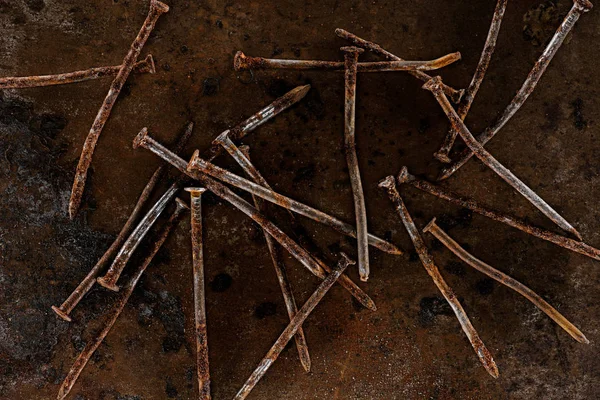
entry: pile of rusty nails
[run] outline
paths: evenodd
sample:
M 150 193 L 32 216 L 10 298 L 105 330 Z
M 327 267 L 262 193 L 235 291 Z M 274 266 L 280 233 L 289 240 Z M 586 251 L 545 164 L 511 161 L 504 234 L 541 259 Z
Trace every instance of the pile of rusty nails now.
M 201 154 L 197 149 L 189 162 L 178 156 L 192 134 L 193 123 L 189 123 L 172 151 L 149 136 L 146 127 L 134 138 L 134 147 L 146 148 L 164 160 L 149 180 L 127 221 L 115 241 L 61 306 L 52 308 L 63 320 L 71 321 L 70 313 L 96 283 L 120 294 L 117 302 L 106 315 L 101 330 L 84 348 L 67 375 L 59 391 L 58 400 L 68 395 L 87 362 L 109 332 L 127 302 L 140 278 L 184 212 L 191 209 L 192 261 L 199 398 L 210 399 L 210 380 L 205 306 L 201 198 L 206 190 L 225 200 L 248 216 L 262 228 L 291 321 L 235 397 L 242 400 L 247 396 L 292 338 L 296 344 L 301 364 L 306 371 L 310 371 L 311 361 L 302 324 L 334 283 L 338 282 L 365 307 L 375 311 L 375 303 L 344 272 L 348 266 L 356 263 L 342 253 L 336 267 L 332 268 L 303 248 L 266 217 L 266 200 L 294 212 L 319 222 L 357 240 L 358 266 L 360 280 L 367 281 L 370 272 L 368 250 L 369 245 L 391 254 L 403 254 L 397 246 L 368 232 L 364 198 L 355 148 L 355 123 L 356 81 L 358 72 L 405 71 L 426 83 L 422 87 L 432 93 L 452 125 L 435 157 L 447 165 L 437 180 L 443 180 L 452 175 L 474 155 L 520 193 L 558 226 L 576 239 L 534 226 L 512 215 L 494 210 L 474 200 L 412 175 L 403 167 L 397 176 L 391 175 L 380 181 L 379 186 L 386 191 L 410 237 L 425 269 L 450 305 L 485 369 L 495 378 L 499 376 L 498 368 L 453 291 L 441 275 L 398 191 L 398 186 L 406 183 L 449 202 L 575 252 L 600 260 L 600 250 L 584 243 L 578 231 L 530 188 L 499 162 L 483 147 L 513 116 L 530 95 L 558 49 L 581 15 L 593 7 L 588 0 L 576 0 L 516 95 L 493 125 L 475 138 L 464 122 L 491 60 L 508 0 L 498 0 L 483 51 L 471 82 L 465 90 L 457 90 L 443 83 L 439 76 L 431 77 L 424 72 L 444 67 L 460 59 L 460 53 L 452 53 L 431 61 L 406 61 L 375 44 L 339 28 L 335 33 L 355 46 L 343 47 L 344 61 L 291 60 L 250 57 L 238 51 L 234 60 L 234 70 L 303 69 L 345 72 L 345 118 L 344 147 L 355 207 L 356 228 L 328 214 L 274 191 L 250 160 L 249 147 L 235 145 L 249 133 L 302 99 L 310 89 L 309 85 L 297 87 L 238 125 L 218 135 L 208 150 Z M 78 211 L 94 149 L 119 93 L 130 73 L 155 73 L 152 55 L 137 63 L 140 53 L 159 17 L 170 8 L 157 0 L 151 0 L 147 18 L 120 66 L 102 67 L 56 75 L 0 78 L 0 89 L 44 86 L 77 82 L 109 76 L 115 77 L 86 139 L 77 169 L 69 206 L 69 214 L 72 219 Z M 435 217 L 422 231 L 430 233 L 467 264 L 519 293 L 545 313 L 578 342 L 589 343 L 583 333 L 530 288 L 473 256 L 437 225 Z M 306 303 L 298 309 L 282 258 L 280 245 L 322 282 Z M 173 199 L 176 207 L 169 218 L 150 240 L 150 250 L 121 291 L 117 283 L 131 256 Z M 140 218 L 143 209 L 170 164 L 182 173 L 145 215 Z M 225 151 L 239 164 L 250 179 L 243 178 L 213 164 L 213 160 Z M 389 60 L 380 62 L 357 62 L 364 49 Z M 452 160 L 449 155 L 458 135 L 468 147 Z M 253 206 L 225 185 L 249 192 L 253 198 Z M 184 187 L 191 197 L 191 207 L 175 196 Z M 112 263 L 103 276 L 99 277 L 111 259 Z

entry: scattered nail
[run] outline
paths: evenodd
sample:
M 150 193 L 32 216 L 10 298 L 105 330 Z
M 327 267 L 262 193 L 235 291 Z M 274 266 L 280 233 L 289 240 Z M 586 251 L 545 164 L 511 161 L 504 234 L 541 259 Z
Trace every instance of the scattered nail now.
M 468 113 L 486 73 L 492 56 L 495 50 L 497 39 L 507 4 L 508 0 L 498 0 L 496 6 L 483 50 L 474 74 L 470 83 L 458 107 L 457 113 L 463 122 Z M 452 161 L 448 156 L 458 134 L 455 129 L 450 128 L 440 148 L 433 156 L 441 162 L 448 163 Z
M 154 27 L 159 17 L 164 13 L 169 12 L 169 7 L 165 4 L 157 0 L 151 0 L 148 14 L 142 27 L 124 59 L 121 68 L 112 82 L 110 89 L 94 121 L 84 144 L 79 162 L 76 171 L 69 204 L 69 214 L 71 219 L 74 218 L 80 206 L 87 177 L 87 172 L 91 164 L 93 153 L 100 135 L 123 86 L 133 68 L 135 62 Z
M 204 174 L 194 171 L 194 162 L 198 157 L 198 151 L 195 152 L 190 162 L 188 163 L 170 151 L 147 134 L 147 130 L 142 130 L 134 140 L 135 146 L 140 146 L 145 148 L 167 161 L 182 172 L 187 174 L 192 178 L 198 181 L 206 188 L 219 197 L 228 202 L 252 219 L 276 240 L 295 258 L 306 268 L 313 274 L 321 279 L 325 279 L 326 274 L 321 265 L 316 261 L 312 255 L 294 241 L 285 233 L 251 205 L 226 186 Z M 369 303 L 363 300 L 369 297 L 365 294 L 361 297 L 355 297 L 366 307 L 371 307 Z M 353 296 L 355 292 L 345 285 L 345 281 L 339 281 Z
M 355 45 L 362 48 L 391 60 L 400 61 L 405 61 L 402 59 L 387 51 L 377 44 L 361 38 L 347 31 L 339 28 L 335 30 L 336 35 L 341 38 L 350 41 Z M 444 85 L 444 92 L 451 98 L 454 103 L 458 104 L 463 96 L 464 90 L 465 89 L 457 90 L 446 85 Z M 421 71 L 407 71 L 413 76 L 425 82 L 432 78 L 431 76 Z
M 73 83 L 86 81 L 101 78 L 107 76 L 115 76 L 121 70 L 122 65 L 117 66 L 99 67 L 67 73 L 48 75 L 20 77 L 8 77 L 0 78 L 0 89 L 40 87 Z M 155 66 L 152 56 L 148 55 L 144 60 L 135 63 L 133 67 L 133 72 L 138 73 L 146 73 L 155 74 Z
M 579 232 L 573 227 L 538 195 L 492 156 L 472 135 L 462 120 L 458 116 L 441 89 L 441 80 L 440 76 L 433 78 L 424 85 L 423 88 L 432 92 L 437 101 L 441 106 L 452 125 L 459 133 L 463 140 L 479 159 L 527 199 L 532 204 L 560 227 L 565 230 L 571 233 L 581 240 Z
M 125 287 L 119 298 L 112 308 L 106 315 L 99 332 L 93 339 L 88 342 L 72 366 L 64 380 L 59 391 L 58 400 L 62 400 L 68 395 L 85 366 L 93 354 L 98 348 L 109 332 L 121 313 L 139 280 L 146 269 L 167 238 L 169 234 L 178 222 L 179 216 L 189 207 L 182 201 L 177 198 L 176 205 L 176 209 L 157 235 L 151 250 L 137 269 Z
M 251 57 L 247 56 L 239 50 L 234 57 L 234 70 L 241 71 L 263 69 L 283 69 L 306 70 L 344 71 L 344 62 L 332 61 L 308 60 L 272 59 L 260 57 Z M 397 61 L 375 62 L 363 62 L 357 64 L 357 72 L 363 72 L 409 71 L 426 71 L 439 69 L 451 64 L 461 59 L 461 55 L 458 51 L 446 55 L 434 60 L 426 61 Z
M 344 145 L 344 150 L 351 183 L 354 202 L 354 208 L 356 221 L 358 250 L 358 265 L 360 278 L 363 282 L 368 280 L 370 271 L 368 249 L 368 236 L 366 209 L 360 173 L 356 151 L 355 124 L 356 86 L 358 56 L 365 51 L 361 48 L 351 46 L 340 48 L 344 52 L 345 64 L 345 101 L 344 114 L 345 118 Z
M 289 319 L 292 320 L 298 311 L 296 301 L 293 293 L 292 286 L 288 278 L 287 271 L 280 249 L 276 244 L 274 240 L 264 229 L 263 232 L 277 277 L 281 289 Z M 228 138 L 224 138 L 222 144 L 227 151 L 233 156 L 244 169 L 257 183 L 270 188 L 268 184 L 257 169 L 252 164 L 250 160 L 249 146 L 242 146 L 238 149 Z M 301 363 L 306 372 L 309 372 L 311 368 L 311 360 L 305 335 L 303 329 L 299 328 L 295 336 L 295 341 Z M 253 201 L 254 205 L 259 212 L 266 215 L 266 208 L 263 200 L 253 195 Z M 247 160 L 246 167 L 243 167 L 244 159 Z
M 199 399 L 204 400 L 211 400 L 207 329 L 206 318 L 205 295 L 204 266 L 203 249 L 202 216 L 201 195 L 207 189 L 198 187 L 189 187 L 184 190 L 190 192 L 191 200 L 191 231 L 193 271 L 194 307 L 197 372 L 198 385 L 199 389 Z
M 70 314 L 72 311 L 93 286 L 99 274 L 104 270 L 105 266 L 123 244 L 125 240 L 132 231 L 133 225 L 138 219 L 153 190 L 162 179 L 169 164 L 163 162 L 156 170 L 144 188 L 136 203 L 132 212 L 115 240 L 109 248 L 66 300 L 62 303 L 60 307 L 52 306 L 53 311 L 63 319 L 70 322 L 71 320 Z M 189 122 L 186 127 L 183 133 L 178 139 L 174 149 L 175 153 L 180 153 L 185 145 L 188 141 L 193 131 L 194 122 Z
M 561 314 L 536 293 L 526 286 L 509 276 L 478 259 L 465 250 L 434 222 L 437 220 L 434 217 L 431 222 L 423 229 L 423 232 L 429 232 L 457 256 L 469 265 L 493 279 L 522 295 L 552 319 L 576 340 L 581 343 L 589 344 L 588 340 L 581 331 L 570 322 Z
M 572 239 L 541 228 L 536 227 L 512 215 L 497 211 L 480 204 L 471 198 L 459 195 L 441 187 L 424 180 L 417 178 L 409 173 L 406 167 L 403 167 L 397 177 L 398 184 L 408 183 L 417 188 L 456 205 L 463 207 L 498 222 L 500 222 L 520 230 L 531 235 L 575 252 L 576 252 L 600 261 L 600 250 L 580 241 L 577 241 Z
M 433 260 L 408 211 L 397 189 L 394 177 L 391 175 L 380 181 L 379 186 L 386 191 L 406 229 L 411 239 L 423 265 L 444 297 L 452 308 L 463 330 L 467 336 L 481 362 L 490 375 L 497 379 L 499 375 L 498 369 L 491 354 L 485 346 L 474 327 L 472 325 L 466 313 L 450 286 L 445 282 Z
M 592 3 L 586 0 L 575 0 L 572 7 L 530 72 L 527 78 L 510 103 L 496 122 L 477 137 L 478 142 L 484 145 L 508 122 L 524 103 L 532 92 L 554 56 L 566 37 L 582 14 L 588 11 L 593 7 Z M 451 165 L 443 169 L 437 180 L 442 180 L 448 178 L 470 159 L 473 155 L 472 150 L 468 148 L 463 151 Z
M 302 325 L 307 318 L 340 276 L 349 265 L 356 264 L 343 253 L 341 253 L 342 258 L 332 273 L 328 275 L 298 312 L 277 340 L 234 398 L 236 400 L 241 400 L 246 398 L 259 381 L 265 374 L 269 368 L 276 360 L 292 337 Z

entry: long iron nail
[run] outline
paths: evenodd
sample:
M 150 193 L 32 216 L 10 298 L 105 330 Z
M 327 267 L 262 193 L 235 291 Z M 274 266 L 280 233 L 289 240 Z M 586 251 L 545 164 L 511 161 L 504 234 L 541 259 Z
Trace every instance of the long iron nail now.
M 520 230 L 531 235 L 554 244 L 597 260 L 600 260 L 600 250 L 580 241 L 575 240 L 555 233 L 548 230 L 536 227 L 514 216 L 490 208 L 480 204 L 471 198 L 459 195 L 446 189 L 421 179 L 419 179 L 409 173 L 406 167 L 403 166 L 397 177 L 398 184 L 408 183 L 420 190 L 431 194 L 458 206 L 463 207 L 498 222 L 500 222 Z
M 331 61 L 309 60 L 273 59 L 259 57 L 250 57 L 245 55 L 242 51 L 238 51 L 234 58 L 234 70 L 239 71 L 262 69 L 280 69 L 311 70 L 344 71 L 344 62 Z M 426 61 L 397 61 L 375 62 L 363 62 L 357 64 L 357 72 L 363 72 L 407 71 L 426 71 L 439 69 L 451 64 L 461 59 L 461 52 L 454 52 L 446 55 L 434 60 Z
M 141 29 L 136 37 L 123 61 L 121 68 L 111 84 L 110 89 L 99 110 L 85 141 L 76 171 L 69 204 L 69 215 L 72 220 L 75 216 L 80 206 L 84 190 L 87 177 L 87 172 L 91 164 L 94 151 L 100 135 L 123 86 L 132 70 L 135 62 L 154 27 L 159 17 L 163 14 L 169 11 L 169 7 L 165 4 L 157 0 L 151 0 L 148 14 Z
M 341 253 L 342 257 L 334 271 L 325 279 L 298 312 L 279 337 L 263 359 L 233 399 L 238 400 L 245 399 L 275 361 L 284 349 L 287 344 L 321 300 L 348 266 L 355 263 L 351 260 L 343 253 Z
M 8 77 L 0 78 L 0 89 L 26 88 L 35 87 L 40 87 L 67 84 L 86 81 L 101 78 L 107 76 L 115 76 L 123 66 L 119 66 L 97 67 L 84 70 L 67 73 L 49 75 L 18 77 Z M 144 60 L 134 63 L 133 72 L 138 73 L 146 73 L 155 74 L 155 66 L 152 56 L 149 54 Z
M 356 86 L 358 56 L 365 51 L 361 48 L 351 46 L 340 48 L 344 52 L 345 66 L 345 101 L 344 114 L 345 118 L 344 131 L 344 150 L 352 189 L 357 232 L 358 254 L 358 267 L 361 281 L 367 281 L 370 273 L 368 249 L 368 232 L 367 225 L 366 208 L 360 173 L 356 151 L 355 124 Z
M 438 102 L 441 106 L 451 123 L 458 131 L 464 141 L 467 145 L 481 161 L 526 198 L 526 199 L 560 227 L 565 230 L 571 233 L 581 240 L 581 234 L 538 195 L 492 156 L 472 135 L 461 119 L 460 119 L 444 94 L 440 86 L 441 78 L 438 76 L 426 83 L 423 88 L 432 92 Z
M 298 310 L 291 284 L 288 278 L 286 267 L 281 254 L 280 249 L 276 244 L 274 240 L 264 229 L 263 232 L 277 277 L 281 289 L 289 319 L 292 320 Z M 243 169 L 258 183 L 268 188 L 268 184 L 257 169 L 251 164 L 249 150 L 249 146 L 241 146 L 238 150 L 233 143 L 227 137 L 222 144 L 228 149 L 232 149 L 234 154 L 241 154 L 243 158 L 247 160 L 247 167 Z M 306 372 L 309 372 L 311 368 L 311 361 L 305 334 L 303 329 L 299 328 L 295 336 L 295 341 L 301 363 Z M 254 205 L 259 212 L 266 215 L 266 208 L 263 200 L 253 195 L 253 201 Z M 241 165 L 244 161 L 240 158 L 239 164 Z M 252 175 L 249 170 L 253 171 Z
M 134 140 L 134 146 L 142 146 L 167 161 L 176 168 L 199 182 L 214 194 L 231 204 L 249 217 L 265 230 L 276 240 L 295 258 L 306 268 L 317 277 L 324 279 L 326 275 L 322 267 L 309 252 L 300 246 L 255 208 L 226 186 L 207 175 L 192 170 L 193 160 L 198 157 L 197 150 L 189 163 L 182 159 L 149 136 L 143 129 Z M 340 281 L 341 285 L 362 304 L 366 307 L 375 310 L 374 302 L 359 288 L 360 296 L 356 295 L 356 286 L 351 285 L 351 280 L 345 275 Z
M 468 113 L 483 80 L 490 63 L 491 58 L 495 50 L 497 39 L 507 4 L 508 0 L 498 0 L 495 9 L 484 47 L 473 77 L 458 107 L 457 114 L 464 121 Z M 446 163 L 451 163 L 449 155 L 458 133 L 455 129 L 450 128 L 439 150 L 434 153 L 434 157 L 440 161 Z
M 202 206 L 201 195 L 207 189 L 198 187 L 189 187 L 184 190 L 190 192 L 191 200 L 191 238 L 192 244 L 193 274 L 194 306 L 197 373 L 199 392 L 199 399 L 204 400 L 211 400 L 207 331 L 205 297 L 204 261 L 203 254 L 203 239 Z
M 402 58 L 398 57 L 384 49 L 377 44 L 361 38 L 347 31 L 339 28 L 335 30 L 336 35 L 341 38 L 350 41 L 355 45 L 386 58 L 390 60 L 400 61 L 404 61 Z M 458 104 L 460 101 L 464 93 L 464 89 L 457 90 L 444 84 L 444 92 L 451 98 L 454 103 Z M 425 82 L 432 78 L 431 76 L 421 71 L 407 71 L 413 76 Z
M 93 339 L 88 342 L 72 366 L 64 380 L 60 388 L 57 399 L 62 400 L 68 395 L 85 366 L 93 354 L 101 344 L 111 329 L 121 313 L 139 280 L 146 269 L 167 238 L 170 233 L 177 223 L 180 216 L 189 207 L 182 201 L 177 198 L 176 205 L 176 209 L 157 235 L 152 247 L 149 253 L 134 273 L 116 302 L 112 308 L 106 315 L 105 319 L 99 332 Z
M 510 103 L 493 125 L 489 127 L 477 137 L 478 142 L 484 145 L 501 130 L 502 127 L 508 122 L 524 103 L 532 92 L 554 56 L 566 37 L 582 14 L 588 11 L 593 7 L 592 3 L 586 0 L 575 0 L 573 5 L 542 54 L 534 65 L 527 78 Z M 473 152 L 468 148 L 462 152 L 452 164 L 442 170 L 438 180 L 446 179 L 459 169 L 463 165 L 473 156 Z
M 423 229 L 423 232 L 429 232 L 439 240 L 446 247 L 467 264 L 491 278 L 522 295 L 552 319 L 576 340 L 581 343 L 589 344 L 588 340 L 583 333 L 547 302 L 532 290 L 518 281 L 478 259 L 464 249 L 435 223 L 436 219 L 434 217 L 431 222 Z
M 213 140 L 213 144 L 218 144 L 226 150 L 244 171 L 251 178 L 258 184 L 270 190 L 273 190 L 266 180 L 253 164 L 251 162 L 249 158 L 247 146 L 245 151 L 242 150 L 242 145 L 238 148 L 233 141 L 229 138 L 230 134 L 230 131 L 225 131 Z M 287 210 L 292 220 L 296 219 L 290 210 Z
M 70 322 L 71 320 L 70 314 L 72 311 L 93 286 L 98 276 L 104 269 L 107 264 L 124 242 L 133 229 L 133 225 L 138 219 L 143 209 L 156 185 L 161 181 L 168 167 L 168 163 L 163 162 L 156 170 L 142 191 L 132 212 L 117 237 L 108 249 L 68 298 L 58 307 L 52 306 L 53 311 L 63 319 Z M 175 153 L 181 152 L 191 136 L 194 124 L 190 121 L 187 125 L 183 133 L 179 138 L 174 148 Z
M 393 204 L 396 211 L 403 223 L 412 241 L 422 263 L 428 273 L 446 300 L 452 308 L 460 324 L 481 362 L 490 375 L 497 379 L 499 375 L 498 369 L 491 354 L 486 347 L 480 338 L 459 301 L 450 286 L 446 283 L 435 264 L 406 207 L 397 189 L 394 177 L 391 175 L 380 181 L 379 186 L 385 190 Z
M 349 237 L 356 238 L 356 229 L 351 225 L 343 222 L 321 211 L 275 192 L 217 166 L 199 157 L 193 157 L 193 168 L 201 172 L 216 178 L 237 188 L 241 189 L 275 204 L 288 209 L 328 226 Z M 368 234 L 369 244 L 389 254 L 399 255 L 404 253 L 398 247 L 374 235 Z

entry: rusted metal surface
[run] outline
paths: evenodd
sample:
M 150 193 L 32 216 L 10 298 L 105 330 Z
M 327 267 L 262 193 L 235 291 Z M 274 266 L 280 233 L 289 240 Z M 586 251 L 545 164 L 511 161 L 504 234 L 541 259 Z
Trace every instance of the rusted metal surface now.
M 345 71 L 344 62 L 338 61 L 304 60 L 280 59 L 246 56 L 242 51 L 238 51 L 234 58 L 234 69 L 238 71 L 272 69 L 314 70 L 335 71 Z M 449 65 L 461 59 L 461 52 L 454 52 L 438 58 L 434 60 L 424 61 L 399 61 L 377 62 L 363 62 L 357 63 L 357 72 L 363 72 L 413 71 L 423 71 L 436 70 Z
M 192 167 L 200 172 L 211 176 L 231 185 L 285 208 L 307 217 L 328 226 L 349 237 L 356 238 L 356 229 L 352 226 L 337 219 L 323 212 L 285 196 L 275 192 L 217 166 L 197 156 L 192 159 L 193 162 Z M 395 255 L 399 255 L 404 252 L 393 244 L 378 237 L 372 234 L 368 234 L 368 238 L 369 244 L 387 253 Z
M 477 136 L 477 141 L 483 146 L 496 135 L 514 115 L 521 107 L 533 91 L 556 53 L 563 43 L 565 39 L 583 13 L 587 12 L 593 7 L 592 3 L 586 0 L 574 0 L 574 4 L 568 13 L 552 38 L 534 65 L 522 86 L 500 116 L 493 125 L 487 128 L 484 132 Z M 446 179 L 464 165 L 474 154 L 469 147 L 462 152 L 450 166 L 444 168 L 441 172 L 438 180 Z
M 408 211 L 397 189 L 394 177 L 390 175 L 378 183 L 380 187 L 385 190 L 394 206 L 396 211 L 407 231 L 414 245 L 416 251 L 424 267 L 441 293 L 452 308 L 460 324 L 481 362 L 489 374 L 494 378 L 498 378 L 499 372 L 495 362 L 491 354 L 482 341 L 452 289 L 446 282 L 439 271 Z
M 168 163 L 162 163 L 155 171 L 141 193 L 129 217 L 114 241 L 86 276 L 66 300 L 58 307 L 52 306 L 53 311 L 64 320 L 71 322 L 70 313 L 77 305 L 93 286 L 98 276 L 104 269 L 107 264 L 115 255 L 126 239 L 132 232 L 134 224 L 138 219 L 151 194 L 156 186 L 163 178 L 168 166 Z M 191 121 L 186 127 L 176 144 L 174 148 L 174 153 L 180 153 L 189 140 L 192 134 L 194 125 Z
M 291 283 L 289 280 L 286 267 L 281 253 L 281 249 L 267 232 L 263 230 L 263 233 L 282 293 L 289 319 L 292 320 L 298 310 Z M 228 152 L 235 158 L 239 165 L 243 167 L 244 171 L 258 183 L 266 187 L 271 188 L 256 168 L 251 163 L 249 151 L 249 146 L 242 146 L 238 149 L 228 138 L 222 138 L 221 143 Z M 300 361 L 306 372 L 310 372 L 311 366 L 311 361 L 305 334 L 303 329 L 300 327 L 294 337 L 299 356 Z M 252 195 L 254 205 L 259 212 L 266 215 L 266 205 L 263 199 Z
M 427 226 L 423 230 L 423 232 L 429 232 L 434 236 L 447 248 L 466 263 L 475 269 L 522 295 L 547 315 L 577 341 L 586 344 L 590 343 L 583 333 L 540 296 L 528 287 L 518 281 L 478 259 L 468 252 L 463 248 L 443 230 L 436 224 L 436 220 L 434 217 Z
M 370 273 L 368 246 L 368 230 L 367 223 L 366 208 L 360 172 L 356 150 L 355 127 L 356 87 L 358 57 L 365 50 L 354 46 L 340 48 L 344 52 L 345 64 L 345 90 L 344 113 L 344 151 L 350 179 L 353 196 L 356 225 L 358 250 L 358 267 L 361 281 L 367 281 Z
M 340 253 L 342 257 L 337 266 L 323 281 L 290 322 L 263 359 L 233 399 L 240 400 L 245 399 L 260 380 L 266 373 L 270 367 L 277 359 L 288 343 L 321 300 L 350 264 L 351 265 L 356 264 L 343 253 Z
M 523 220 L 509 214 L 492 209 L 479 203 L 471 198 L 459 195 L 444 188 L 422 179 L 420 179 L 409 173 L 406 167 L 403 166 L 397 177 L 398 184 L 408 183 L 416 188 L 456 205 L 468 209 L 493 220 L 510 226 L 541 239 L 555 244 L 566 249 L 582 254 L 596 260 L 600 260 L 600 249 L 595 248 L 581 241 L 578 241 L 532 225 Z
M 81 82 L 111 76 L 117 75 L 123 65 L 117 66 L 97 67 L 84 70 L 66 73 L 47 75 L 20 77 L 4 77 L 0 78 L 0 89 L 28 88 L 33 87 L 40 87 L 67 84 Z M 153 74 L 156 72 L 153 58 L 150 53 L 144 60 L 136 62 L 133 67 L 133 73 L 148 73 Z
M 452 107 L 442 90 L 440 77 L 435 77 L 424 85 L 423 88 L 432 92 L 438 102 L 441 106 L 452 125 L 459 133 L 466 144 L 480 160 L 522 195 L 545 215 L 560 227 L 566 231 L 572 234 L 581 240 L 582 238 L 578 231 L 549 205 L 536 193 L 493 157 L 473 136 Z
M 495 50 L 497 39 L 505 12 L 508 0 L 498 0 L 494 12 L 484 47 L 473 77 L 460 102 L 457 111 L 460 118 L 464 121 L 470 109 L 476 95 L 488 69 L 492 56 Z M 439 150 L 434 153 L 434 157 L 440 161 L 446 163 L 451 162 L 449 155 L 458 134 L 456 130 L 451 127 L 448 132 Z
M 202 205 L 201 195 L 207 190 L 205 188 L 193 187 L 189 187 L 184 189 L 190 193 L 191 201 L 191 232 L 192 254 L 193 285 L 194 297 L 194 310 L 196 353 L 196 368 L 199 392 L 198 398 L 201 400 L 211 400 L 209 359 L 207 329 L 205 298 L 205 275 L 204 271 Z
M 266 231 L 306 268 L 314 275 L 321 279 L 325 279 L 326 273 L 322 265 L 316 261 L 314 257 L 292 239 L 254 207 L 221 183 L 202 173 L 195 171 L 195 160 L 199 158 L 197 150 L 188 163 L 170 151 L 147 134 L 147 130 L 142 130 L 135 139 L 136 146 L 142 146 L 167 161 L 173 166 L 199 182 L 214 194 L 232 205 L 256 222 L 260 227 Z M 360 289 L 361 296 L 356 294 L 356 287 L 348 284 L 349 278 L 339 280 L 341 285 L 363 305 L 371 310 L 375 310 L 374 302 Z
M 157 0 L 150 0 L 150 6 L 148 14 L 141 29 L 136 37 L 123 61 L 120 69 L 113 81 L 100 109 L 85 140 L 79 162 L 77 166 L 69 204 L 69 215 L 72 220 L 75 216 L 80 206 L 86 182 L 88 170 L 91 164 L 94 151 L 101 133 L 110 115 L 112 109 L 142 49 L 160 16 L 169 11 L 169 7 L 165 4 Z
M 87 363 L 106 337 L 123 310 L 142 275 L 164 243 L 172 230 L 176 225 L 182 213 L 190 208 L 180 199 L 176 199 L 176 209 L 162 228 L 157 235 L 148 254 L 125 286 L 123 291 L 116 302 L 111 309 L 105 316 L 101 327 L 98 334 L 86 344 L 67 374 L 59 390 L 57 400 L 61 400 L 67 397 Z
M 398 57 L 384 49 L 379 45 L 361 38 L 345 30 L 339 28 L 335 30 L 336 35 L 351 42 L 355 45 L 362 48 L 391 60 L 400 61 L 404 61 L 402 58 Z M 457 90 L 444 84 L 444 92 L 451 98 L 454 103 L 458 104 L 460 101 L 464 93 L 464 89 Z M 412 75 L 425 82 L 432 78 L 431 76 L 421 71 L 407 71 Z

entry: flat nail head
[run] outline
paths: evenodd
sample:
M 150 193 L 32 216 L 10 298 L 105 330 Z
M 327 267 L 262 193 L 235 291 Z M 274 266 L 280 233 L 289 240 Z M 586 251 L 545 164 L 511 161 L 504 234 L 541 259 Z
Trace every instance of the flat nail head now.
M 391 175 L 390 175 L 378 182 L 378 187 L 382 188 L 389 189 L 393 188 L 395 184 L 394 181 L 394 177 Z
M 590 1 L 586 0 L 574 0 L 574 3 L 579 6 L 579 7 L 583 12 L 587 12 L 591 10 L 593 8 L 593 4 Z
M 229 130 L 225 130 L 215 138 L 212 142 L 213 145 L 220 145 L 224 144 L 226 140 L 229 136 L 230 131 Z
M 97 279 L 97 282 L 102 286 L 114 292 L 119 292 L 120 287 L 115 284 L 110 282 L 109 282 L 104 278 L 106 277 L 101 277 Z
M 133 148 L 136 149 L 144 145 L 146 141 L 148 135 L 148 131 L 147 127 L 144 127 L 136 136 L 133 141 Z
M 62 311 L 61 309 L 55 306 L 51 306 L 52 310 L 60 317 L 64 320 L 68 322 L 71 322 L 72 320 L 70 316 Z
M 200 154 L 198 149 L 196 150 L 195 150 L 187 166 L 187 171 L 189 171 L 193 170 L 196 164 L 198 159 L 200 158 Z
M 413 179 L 413 177 L 408 171 L 407 167 L 403 166 L 397 176 L 397 181 L 400 185 L 405 183 Z
M 424 89 L 433 92 L 437 92 L 442 91 L 442 80 L 440 76 L 437 76 L 433 77 L 425 83 L 422 87 Z
M 364 49 L 359 47 L 353 46 L 345 46 L 340 48 L 341 51 L 351 53 L 356 53 L 360 54 L 364 52 Z
M 162 14 L 163 13 L 167 13 L 169 10 L 170 9 L 168 5 L 157 0 L 151 0 L 151 8 L 155 8 L 154 9 Z
M 344 260 L 343 261 L 343 265 L 346 266 L 355 265 L 356 263 L 357 262 L 347 256 L 344 252 L 340 252 L 340 254 Z
M 435 217 L 423 228 L 423 232 L 429 232 L 434 225 L 435 225 L 436 221 L 436 217 Z
M 186 187 L 184 190 L 188 192 L 193 196 L 199 196 L 207 190 L 206 188 L 202 187 Z
M 245 54 L 241 51 L 237 51 L 234 57 L 234 69 L 237 71 L 247 70 L 248 68 L 247 58 Z
M 189 211 L 189 206 L 181 199 L 180 198 L 176 198 L 175 201 L 176 201 L 176 205 L 177 209 L 188 209 Z
M 148 72 L 151 74 L 155 74 L 156 72 L 155 63 L 152 55 L 150 54 L 148 54 L 145 59 L 146 64 L 147 62 L 148 68 Z

